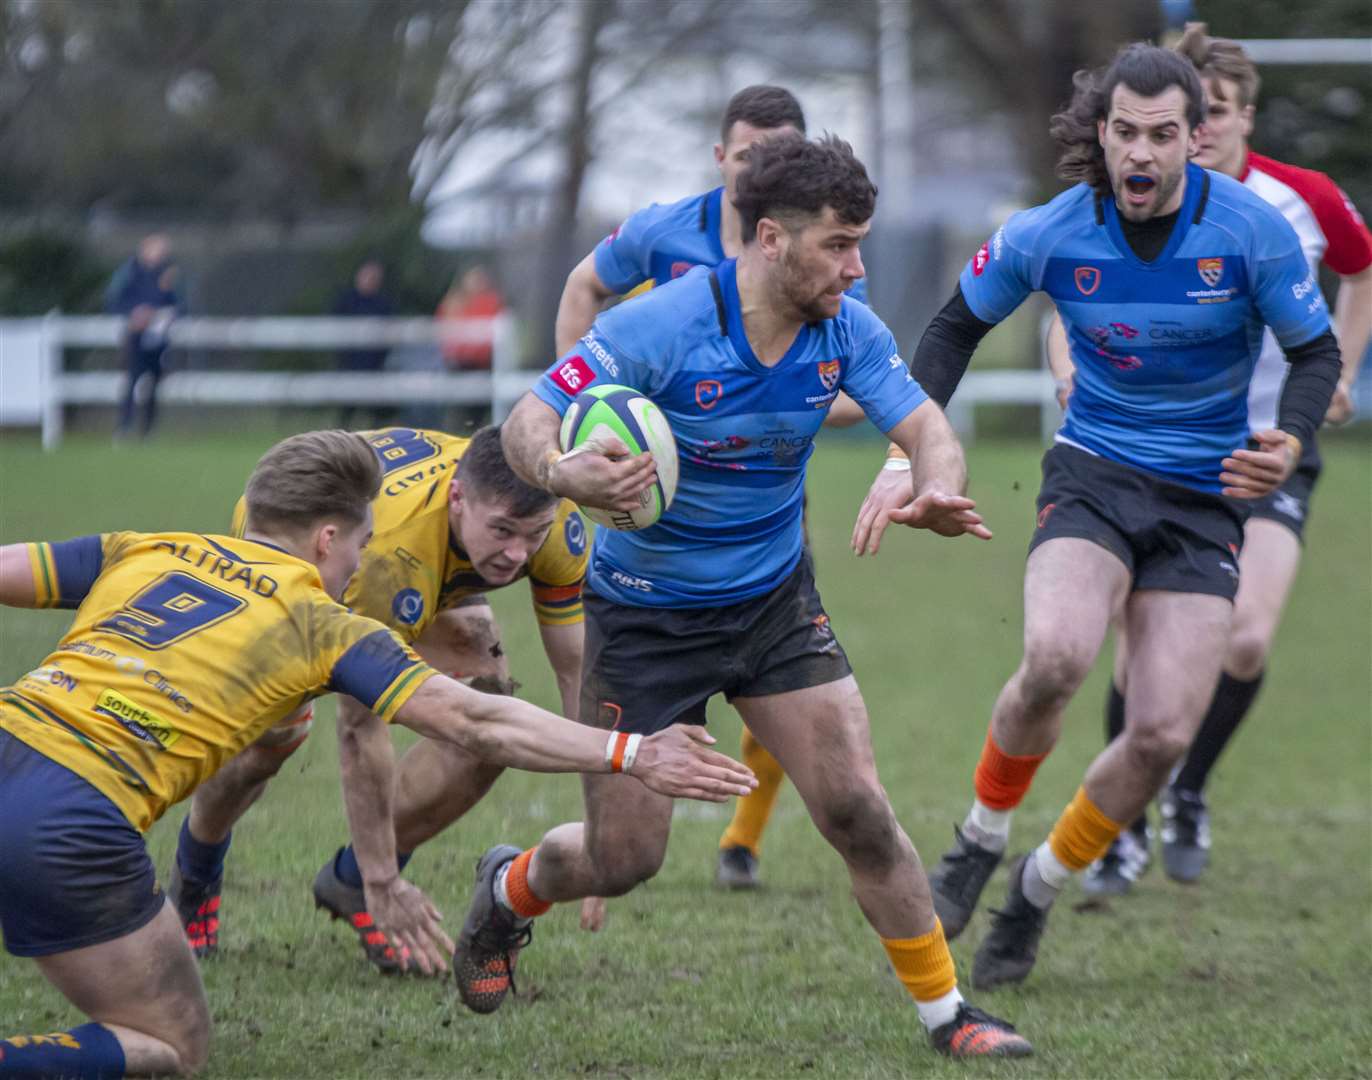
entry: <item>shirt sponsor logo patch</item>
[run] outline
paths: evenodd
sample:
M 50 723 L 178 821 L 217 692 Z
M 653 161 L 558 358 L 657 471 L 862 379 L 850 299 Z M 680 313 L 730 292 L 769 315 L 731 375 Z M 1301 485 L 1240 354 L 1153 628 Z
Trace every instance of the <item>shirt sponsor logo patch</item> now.
M 568 394 L 574 396 L 595 380 L 596 376 L 584 359 L 578 355 L 573 355 L 549 374 L 552 381 Z
M 1224 270 L 1222 257 L 1197 258 L 1197 270 L 1200 277 L 1206 286 L 1213 288 L 1222 280 Z
M 568 551 L 574 556 L 579 556 L 584 553 L 586 544 L 586 531 L 584 523 L 579 514 L 574 512 L 569 514 L 564 525 L 564 538 Z
M 94 711 L 114 720 L 142 741 L 167 749 L 174 745 L 182 735 L 179 731 L 157 714 L 135 703 L 112 689 L 105 689 L 99 695 L 94 706 Z
M 972 269 L 975 277 L 981 276 L 990 258 L 990 252 L 989 243 L 983 243 L 974 256 L 972 262 Z
M 392 612 L 396 619 L 401 623 L 407 626 L 413 626 L 419 621 L 423 614 L 424 608 L 424 600 L 422 594 L 415 588 L 405 588 L 395 594 L 392 604 Z
M 722 385 L 718 380 L 706 379 L 697 382 L 695 388 L 695 401 L 700 408 L 707 411 L 713 408 L 719 401 L 722 396 Z
M 1079 266 L 1074 269 L 1074 282 L 1079 291 L 1084 295 L 1092 295 L 1099 287 L 1101 280 L 1101 272 L 1099 268 L 1092 266 Z

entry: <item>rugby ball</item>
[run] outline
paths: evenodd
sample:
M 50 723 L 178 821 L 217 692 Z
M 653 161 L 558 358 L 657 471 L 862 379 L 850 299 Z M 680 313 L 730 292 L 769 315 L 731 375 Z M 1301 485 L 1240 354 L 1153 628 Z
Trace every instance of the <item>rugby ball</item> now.
M 675 494 L 678 478 L 678 458 L 675 440 L 665 415 L 651 400 L 632 388 L 620 385 L 608 384 L 587 388 L 579 393 L 564 416 L 560 431 L 560 445 L 564 452 L 574 451 L 611 436 L 618 437 L 634 456 L 649 450 L 653 455 L 657 476 L 657 481 L 640 495 L 640 506 L 631 511 L 609 510 L 582 506 L 582 512 L 597 524 L 620 530 L 638 530 L 654 524 L 668 508 Z

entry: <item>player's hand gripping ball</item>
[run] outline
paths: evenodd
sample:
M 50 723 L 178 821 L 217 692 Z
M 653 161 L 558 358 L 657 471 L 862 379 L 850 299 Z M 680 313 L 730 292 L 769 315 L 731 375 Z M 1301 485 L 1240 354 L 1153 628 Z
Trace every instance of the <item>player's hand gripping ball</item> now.
M 608 510 L 582 506 L 583 514 L 599 524 L 621 530 L 638 530 L 654 524 L 669 507 L 676 491 L 679 465 L 675 440 L 665 415 L 650 399 L 630 387 L 610 384 L 582 390 L 565 414 L 560 430 L 560 444 L 563 451 L 592 450 L 608 436 L 618 437 L 634 456 L 649 450 L 653 456 L 657 478 L 640 496 L 640 506 L 632 511 Z

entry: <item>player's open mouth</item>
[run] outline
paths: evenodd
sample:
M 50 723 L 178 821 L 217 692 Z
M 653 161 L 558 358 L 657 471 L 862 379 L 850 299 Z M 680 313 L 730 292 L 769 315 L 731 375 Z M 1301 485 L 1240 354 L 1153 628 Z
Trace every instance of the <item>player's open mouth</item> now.
M 1124 186 L 1131 202 L 1144 202 L 1155 186 L 1155 181 L 1149 176 L 1142 174 L 1134 174 L 1126 177 Z

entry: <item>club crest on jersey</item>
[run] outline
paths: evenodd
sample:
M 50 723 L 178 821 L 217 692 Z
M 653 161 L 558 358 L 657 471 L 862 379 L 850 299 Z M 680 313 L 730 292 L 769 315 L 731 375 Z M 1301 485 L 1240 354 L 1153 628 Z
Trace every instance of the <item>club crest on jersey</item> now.
M 833 391 L 839 383 L 841 371 L 841 362 L 837 359 L 818 362 L 817 368 L 820 381 L 827 391 Z
M 670 271 L 671 278 L 675 279 L 685 274 L 693 268 L 696 264 L 688 261 L 676 261 L 671 264 Z
M 1223 276 L 1223 258 L 1219 257 L 1197 258 L 1197 270 L 1200 277 L 1206 286 L 1213 288 L 1219 283 Z
M 700 408 L 707 411 L 713 408 L 718 402 L 722 396 L 722 385 L 718 380 L 707 379 L 698 381 L 695 387 L 695 401 Z
M 424 609 L 424 599 L 422 594 L 414 588 L 405 588 L 396 593 L 393 599 L 392 610 L 394 617 L 401 623 L 408 626 L 413 626 L 420 620 Z
M 1101 272 L 1099 268 L 1091 266 L 1079 266 L 1074 269 L 1074 281 L 1079 291 L 1084 295 L 1090 296 L 1098 289 L 1101 279 Z

